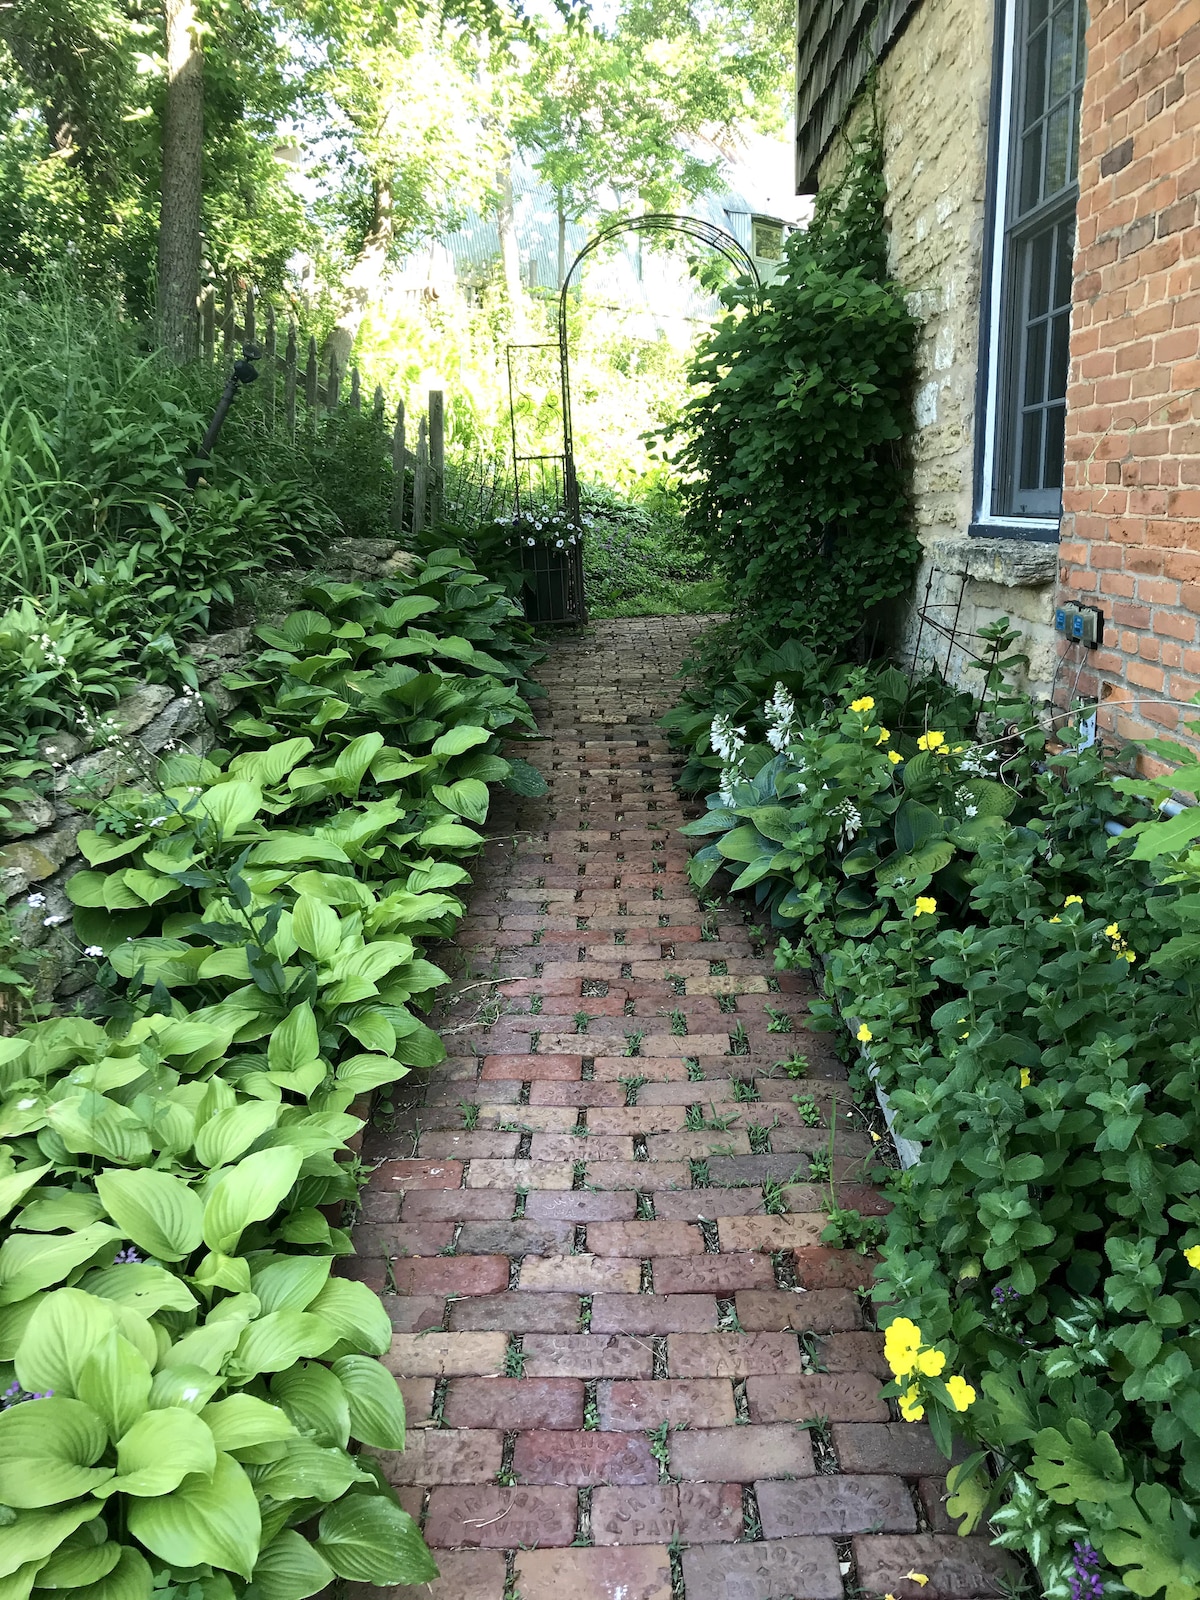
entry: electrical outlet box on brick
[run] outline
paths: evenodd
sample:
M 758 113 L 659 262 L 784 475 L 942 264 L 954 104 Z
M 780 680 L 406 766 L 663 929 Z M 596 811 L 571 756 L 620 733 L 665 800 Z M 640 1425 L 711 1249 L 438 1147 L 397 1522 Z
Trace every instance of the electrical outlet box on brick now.
M 1104 616 L 1098 607 L 1067 604 L 1056 608 L 1054 619 L 1055 631 L 1074 643 L 1080 643 L 1090 649 L 1097 649 L 1103 642 Z

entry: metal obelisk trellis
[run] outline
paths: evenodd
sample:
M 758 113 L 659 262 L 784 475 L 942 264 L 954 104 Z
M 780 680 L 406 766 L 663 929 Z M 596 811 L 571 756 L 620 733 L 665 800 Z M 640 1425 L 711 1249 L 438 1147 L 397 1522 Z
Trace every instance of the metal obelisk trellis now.
M 518 526 L 528 512 L 559 506 L 574 529 L 582 530 L 578 480 L 575 467 L 569 356 L 568 305 L 572 281 L 586 259 L 621 232 L 682 234 L 718 252 L 761 290 L 761 279 L 752 256 L 734 236 L 710 221 L 685 215 L 651 214 L 617 221 L 598 231 L 576 255 L 559 290 L 557 341 L 508 345 L 506 349 L 514 484 L 514 510 Z M 575 624 L 587 621 L 581 537 L 561 550 L 546 540 L 520 544 L 526 611 L 530 621 L 551 624 Z M 562 413 L 562 448 L 560 452 L 524 452 L 520 449 L 516 399 L 521 377 L 514 370 L 514 360 L 537 352 L 554 352 Z

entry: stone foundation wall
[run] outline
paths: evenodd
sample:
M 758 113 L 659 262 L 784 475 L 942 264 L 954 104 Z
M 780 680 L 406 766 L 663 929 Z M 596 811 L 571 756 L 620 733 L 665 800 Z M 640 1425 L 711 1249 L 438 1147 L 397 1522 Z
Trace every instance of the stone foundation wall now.
M 923 0 L 878 69 L 877 100 L 884 138 L 891 267 L 921 325 L 912 456 L 916 526 L 925 552 L 910 601 L 900 605 L 894 618 L 896 657 L 945 669 L 968 688 L 979 679 L 967 671 L 974 632 L 1006 614 L 1021 631 L 1030 666 L 1024 687 L 1046 694 L 1056 659 L 1052 626 L 1056 552 L 1010 539 L 971 540 L 980 305 L 984 247 L 988 124 L 992 66 L 993 10 L 990 0 Z M 819 170 L 822 186 L 835 177 L 841 158 L 836 143 Z M 950 650 L 937 625 L 950 626 L 954 619 L 964 646 Z M 932 621 L 922 626 L 918 612 L 923 605 Z
M 141 684 L 104 715 L 104 738 L 91 744 L 66 730 L 48 735 L 39 745 L 39 756 L 53 764 L 52 791 L 23 810 L 39 831 L 0 847 L 0 905 L 5 907 L 13 941 L 21 951 L 35 953 L 29 976 L 37 1003 L 71 1011 L 90 1006 L 95 962 L 85 956 L 72 928 L 72 906 L 66 894 L 66 882 L 85 864 L 76 845 L 77 834 L 91 824 L 87 809 L 121 786 L 136 785 L 165 750 L 178 747 L 203 752 L 218 743 L 218 720 L 234 703 L 219 679 L 257 651 L 251 625 L 207 636 L 188 651 L 196 671 L 201 693 L 160 684 Z M 295 574 L 295 587 L 317 577 L 344 581 L 392 576 L 411 560 L 394 540 L 340 540 L 331 545 L 320 572 Z

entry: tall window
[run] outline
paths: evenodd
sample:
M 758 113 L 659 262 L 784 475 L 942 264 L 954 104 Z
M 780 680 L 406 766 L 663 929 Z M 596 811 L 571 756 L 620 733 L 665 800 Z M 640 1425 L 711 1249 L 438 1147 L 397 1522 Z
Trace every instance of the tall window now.
M 1065 407 L 1077 183 L 1079 119 L 1085 64 L 1086 0 L 1010 0 L 1006 45 L 996 200 L 987 426 L 981 520 L 1019 531 L 1053 528 L 1061 509 Z

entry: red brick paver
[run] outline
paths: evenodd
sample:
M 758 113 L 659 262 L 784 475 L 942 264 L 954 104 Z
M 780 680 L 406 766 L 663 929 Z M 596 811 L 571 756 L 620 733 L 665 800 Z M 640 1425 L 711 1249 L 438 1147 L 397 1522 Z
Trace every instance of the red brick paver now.
M 871 1281 L 872 1260 L 820 1244 L 830 1184 L 810 1177 L 810 1155 L 828 1149 L 830 1118 L 838 1119 L 833 1170 L 839 1204 L 881 1215 L 887 1204 L 862 1181 L 868 1147 L 829 1037 L 807 1031 L 808 980 L 776 971 L 740 909 L 701 910 L 687 883 L 688 844 L 676 830 L 690 812 L 674 788 L 676 764 L 655 721 L 674 699 L 674 676 L 695 626 L 685 618 L 605 622 L 556 641 L 539 674 L 549 698 L 534 703 L 543 740 L 520 749 L 550 783 L 541 799 L 498 799 L 456 952 L 441 957 L 463 979 L 440 1019 L 451 1055 L 367 1147 L 377 1166 L 365 1195 L 354 1272 L 381 1290 L 397 1333 L 388 1360 L 409 1399 L 410 1450 L 382 1461 L 417 1515 L 444 1573 L 431 1594 L 466 1600 L 781 1600 L 839 1600 L 858 1589 L 918 1597 L 905 1572 L 930 1573 L 922 1600 L 989 1596 L 1008 1569 L 982 1539 L 955 1540 L 944 1502 L 944 1463 L 923 1426 L 906 1426 L 879 1396 L 880 1353 L 858 1292 Z M 807 1057 L 806 1077 L 791 1080 L 775 1064 L 798 1051 Z

